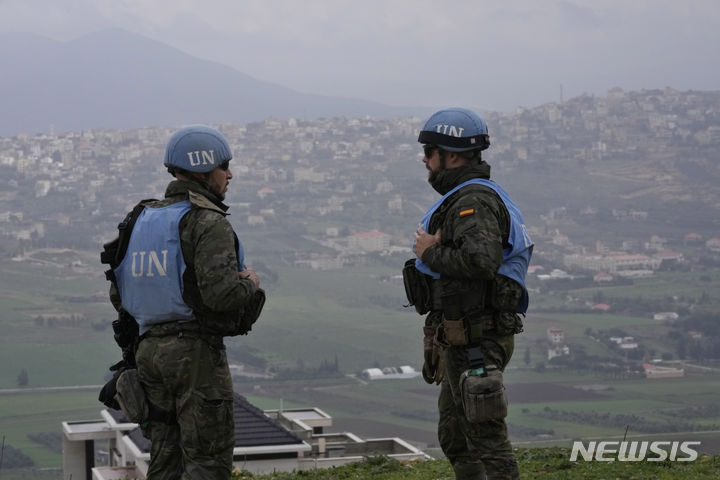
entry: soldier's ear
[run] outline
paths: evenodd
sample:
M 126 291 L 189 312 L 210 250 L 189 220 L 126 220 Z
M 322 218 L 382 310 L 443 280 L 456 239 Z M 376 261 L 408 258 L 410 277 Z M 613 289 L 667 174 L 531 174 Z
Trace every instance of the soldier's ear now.
M 461 155 L 456 152 L 451 152 L 447 151 L 446 164 L 448 168 L 453 168 L 458 167 L 464 165 L 468 163 L 468 159 L 464 156 Z

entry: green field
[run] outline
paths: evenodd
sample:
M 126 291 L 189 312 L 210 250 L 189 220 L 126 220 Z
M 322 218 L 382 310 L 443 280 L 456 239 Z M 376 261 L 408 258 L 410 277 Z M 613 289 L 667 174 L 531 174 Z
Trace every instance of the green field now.
M 99 412 L 101 404 L 97 401 L 97 390 L 80 390 L 76 391 L 36 391 L 16 393 L 0 393 L 0 437 L 5 437 L 5 443 L 19 449 L 25 454 L 31 457 L 39 468 L 56 467 L 60 466 L 62 462 L 61 454 L 53 451 L 29 439 L 27 434 L 47 432 L 62 432 L 61 422 L 65 420 L 88 420 L 100 418 Z
M 394 258 L 381 265 L 356 266 L 337 271 L 320 272 L 286 266 L 282 261 L 270 266 L 278 281 L 265 283 L 269 297 L 263 315 L 249 335 L 226 340 L 230 359 L 249 351 L 277 369 L 315 368 L 325 361 L 337 362 L 343 377 L 311 380 L 236 380 L 236 390 L 262 409 L 319 407 L 333 416 L 335 430 L 350 431 L 365 437 L 398 436 L 432 450 L 437 447 L 436 432 L 438 387 L 425 384 L 421 379 L 363 382 L 352 375 L 367 367 L 409 365 L 420 368 L 422 352 L 422 319 L 411 309 L 404 309 L 403 283 L 395 277 L 402 262 Z M 61 421 L 99 419 L 97 388 L 66 391 L 38 391 L 42 388 L 102 384 L 109 365 L 120 358 L 109 327 L 114 312 L 104 297 L 107 286 L 100 268 L 69 265 L 76 260 L 92 266 L 94 254 L 68 252 L 42 255 L 42 262 L 0 260 L 0 327 L 0 436 L 34 460 L 37 468 L 58 467 L 62 457 L 28 438 L 28 433 L 59 432 Z M 534 368 L 548 362 L 544 346 L 548 327 L 562 328 L 571 348 L 583 348 L 588 355 L 618 356 L 605 345 L 588 337 L 584 331 L 620 328 L 637 336 L 658 354 L 673 351 L 664 335 L 667 327 L 646 316 L 615 315 L 604 313 L 531 313 L 525 320 L 525 332 L 516 338 L 516 351 L 505 375 L 510 403 L 508 422 L 517 445 L 569 445 L 572 439 L 622 437 L 645 438 L 652 434 L 635 431 L 633 425 L 586 424 L 548 416 L 548 411 L 635 416 L 653 424 L 667 424 L 669 433 L 683 408 L 715 404 L 720 386 L 720 369 L 702 370 L 687 368 L 687 377 L 658 380 L 619 378 L 592 372 Z M 666 277 L 639 281 L 631 287 L 609 287 L 602 292 L 608 296 L 665 296 L 655 290 L 679 284 L 717 288 L 718 275 L 705 273 L 668 273 Z M 720 433 L 695 432 L 665 434 L 685 440 L 701 437 L 707 453 L 720 453 Z M 708 410 L 708 414 L 687 420 L 694 425 L 707 429 L 720 424 L 718 416 Z M 38 324 L 38 315 L 81 315 L 80 320 Z M 16 394 L 19 373 L 24 370 L 29 375 L 26 390 Z M 578 386 L 605 385 L 600 390 L 584 393 Z M 597 289 L 573 291 L 573 295 L 591 297 Z

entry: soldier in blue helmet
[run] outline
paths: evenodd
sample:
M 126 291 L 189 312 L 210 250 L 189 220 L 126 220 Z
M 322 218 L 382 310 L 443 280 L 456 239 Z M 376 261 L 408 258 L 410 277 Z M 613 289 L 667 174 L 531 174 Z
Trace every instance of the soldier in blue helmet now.
M 257 273 L 244 265 L 244 251 L 226 216 L 227 207 L 223 202 L 232 174 L 229 165 L 232 155 L 227 140 L 218 130 L 204 125 L 192 125 L 176 131 L 167 142 L 164 164 L 175 179 L 167 187 L 164 199 L 142 201 L 121 225 L 120 238 L 125 238 L 125 247 L 115 254 L 117 261 L 110 261 L 111 299 L 123 321 L 134 321 L 136 336 L 129 346 L 132 351 L 125 367 L 137 367 L 136 376 L 146 397 L 134 403 L 147 403 L 146 415 L 136 419 L 151 442 L 151 459 L 147 476 L 148 480 L 185 478 L 226 479 L 231 477 L 234 442 L 233 389 L 222 337 L 247 333 L 256 316 L 248 323 L 248 311 L 260 290 Z M 125 404 L 130 402 L 121 388 L 126 382 L 118 379 L 119 405 L 126 411 Z
M 403 272 L 409 301 L 419 313 L 425 315 L 423 376 L 426 382 L 442 385 L 438 402 L 440 416 L 438 434 L 442 449 L 452 465 L 457 479 L 518 479 L 518 468 L 508 436 L 505 420 L 507 405 L 502 376 L 514 350 L 514 335 L 523 330 L 521 316 L 527 311 L 528 299 L 525 278 L 533 247 L 520 211 L 507 193 L 490 178 L 490 166 L 482 159 L 482 152 L 490 146 L 487 125 L 475 112 L 461 108 L 447 108 L 434 113 L 424 125 L 418 139 L 424 150 L 423 160 L 431 186 L 442 196 L 422 218 L 414 235 L 413 251 L 417 256 L 406 263 Z

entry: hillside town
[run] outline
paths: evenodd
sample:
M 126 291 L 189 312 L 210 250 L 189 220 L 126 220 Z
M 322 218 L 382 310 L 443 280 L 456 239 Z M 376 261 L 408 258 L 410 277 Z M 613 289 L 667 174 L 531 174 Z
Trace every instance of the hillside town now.
M 720 93 L 665 90 L 627 92 L 616 87 L 604 97 L 586 96 L 506 113 L 487 113 L 492 139 L 489 162 L 514 190 L 530 190 L 514 178 L 550 166 L 561 169 L 582 168 L 591 176 L 607 165 L 613 165 L 613 174 L 639 183 L 638 191 L 626 193 L 615 206 L 591 202 L 581 206 L 563 203 L 563 194 L 544 195 L 546 203 L 535 201 L 525 209 L 530 231 L 549 261 L 536 263 L 540 279 L 568 278 L 573 270 L 593 273 L 596 282 L 610 281 L 615 276 L 646 276 L 666 265 L 689 261 L 677 247 L 692 247 L 717 254 L 720 248 L 717 225 L 705 225 L 706 231 L 657 232 L 644 236 L 614 236 L 614 244 L 571 237 L 565 226 L 584 222 L 613 223 L 621 232 L 626 224 L 662 224 L 656 213 L 633 205 L 658 201 L 700 203 L 717 212 L 720 199 L 712 179 L 720 177 L 716 156 L 720 138 Z M 238 231 L 265 231 L 279 240 L 255 254 L 300 267 L 331 269 L 363 260 L 369 254 L 409 253 L 408 233 L 436 194 L 426 187 L 416 138 L 422 119 L 333 118 L 310 120 L 270 118 L 256 124 L 219 126 L 230 140 L 234 155 L 230 202 L 233 223 Z M 118 131 L 97 130 L 22 135 L 0 138 L 0 217 L 4 255 L 20 257 L 31 247 L 71 247 L 95 249 L 110 238 L 119 219 L 138 199 L 161 195 L 169 178 L 162 165 L 164 143 L 174 126 Z M 282 236 L 300 236 L 302 241 L 284 241 Z M 698 175 L 707 181 L 693 184 Z
M 720 92 L 680 92 L 671 89 L 631 92 L 613 89 L 604 97 L 585 96 L 505 113 L 487 112 L 492 144 L 485 159 L 492 165 L 493 176 L 518 200 L 535 246 L 528 282 L 533 304 L 512 370 L 525 370 L 519 374 L 565 371 L 602 382 L 558 390 L 557 384 L 545 384 L 553 395 L 589 399 L 608 390 L 614 379 L 641 379 L 660 383 L 715 371 L 720 352 L 717 330 L 717 301 L 702 289 L 648 299 L 623 297 L 621 288 L 668 275 L 691 273 L 698 282 L 715 282 L 720 261 L 720 162 Z M 425 210 L 439 197 L 428 185 L 417 135 L 424 119 L 413 117 L 388 119 L 340 117 L 310 120 L 269 118 L 257 123 L 218 126 L 229 139 L 234 155 L 230 167 L 233 174 L 227 198 L 231 222 L 246 246 L 247 257 L 271 290 L 280 275 L 305 276 L 310 269 L 335 275 L 337 269 L 369 265 L 382 289 L 402 288 L 401 265 L 411 254 L 411 234 Z M 162 164 L 165 143 L 177 125 L 129 130 L 95 130 L 30 134 L 0 138 L 0 256 L 4 262 L 60 267 L 56 270 L 101 279 L 102 266 L 75 255 L 75 251 L 99 253 L 103 244 L 114 237 L 117 224 L 139 199 L 162 196 L 170 177 Z M 324 359 L 317 369 L 303 361 L 269 365 L 258 351 L 244 348 L 233 351 L 232 378 L 253 393 L 281 397 L 299 399 L 325 399 L 331 386 L 326 385 L 318 398 L 304 386 L 311 381 L 354 382 L 379 388 L 392 381 L 417 379 L 420 369 L 403 361 L 372 364 L 370 355 L 356 371 Z M 32 327 L 39 330 L 106 328 L 108 324 L 74 312 L 33 312 Z M 98 290 L 73 296 L 54 295 L 57 303 L 106 302 L 105 282 L 98 282 Z M 522 409 L 523 415 L 565 422 L 569 412 L 547 406 Z M 68 450 L 84 462 L 86 432 L 75 433 L 70 425 L 64 430 L 64 441 L 78 441 Z M 326 454 L 325 432 L 305 431 L 315 461 Z M 398 310 L 403 306 L 395 297 L 381 295 L 365 299 L 375 307 Z M 536 438 L 556 436 L 552 430 L 513 426 L 516 434 Z M 391 414 L 415 421 L 436 421 L 435 417 L 422 410 Z M 593 411 L 573 421 L 590 425 L 607 423 L 609 418 Z M 633 421 L 645 432 L 667 431 L 667 423 Z M 27 387 L 36 373 L 23 368 L 18 376 L 18 387 Z M 679 423 L 681 428 L 703 430 L 716 429 L 698 422 Z M 349 450 L 372 444 L 372 439 L 341 444 Z M 567 318 L 576 314 L 594 323 L 576 325 Z M 327 457 L 339 462 L 340 443 Z M 612 414 L 617 427 L 626 425 L 626 418 Z M 622 323 L 628 318 L 641 319 L 641 326 Z M 408 447 L 401 455 L 423 455 Z M 532 399 L 538 396 L 538 384 L 532 384 Z

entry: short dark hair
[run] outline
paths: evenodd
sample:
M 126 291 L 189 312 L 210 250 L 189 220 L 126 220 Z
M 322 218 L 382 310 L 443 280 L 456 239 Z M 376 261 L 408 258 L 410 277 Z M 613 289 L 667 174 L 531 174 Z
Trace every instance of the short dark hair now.
M 460 152 L 455 152 L 459 155 L 467 159 L 471 162 L 475 161 L 478 163 L 482 163 L 482 149 L 476 149 Z
M 474 149 L 466 151 L 458 152 L 451 152 L 468 160 L 469 164 L 475 162 L 479 164 L 483 163 L 482 156 L 482 149 Z M 437 147 L 439 151 L 440 157 L 444 162 L 445 155 L 449 151 L 442 149 L 442 147 Z
M 206 180 L 208 179 L 211 172 L 191 172 L 187 170 L 174 166 L 167 166 L 167 171 L 174 177 L 179 174 L 191 179 L 196 179 L 195 173 L 201 173 Z

